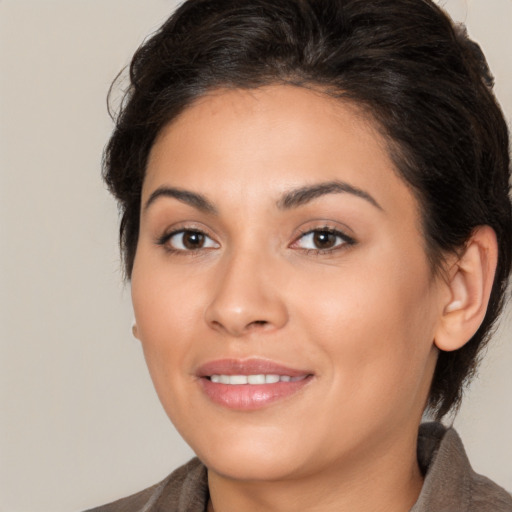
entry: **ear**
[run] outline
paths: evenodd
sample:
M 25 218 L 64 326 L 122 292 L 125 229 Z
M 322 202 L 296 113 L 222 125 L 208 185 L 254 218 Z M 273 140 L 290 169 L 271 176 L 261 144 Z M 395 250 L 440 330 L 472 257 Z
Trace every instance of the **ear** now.
M 139 339 L 138 334 L 138 328 L 135 320 L 133 320 L 132 327 L 132 334 L 134 338 Z
M 448 292 L 446 301 L 442 306 L 442 314 L 436 333 L 434 342 L 438 349 L 445 351 L 453 351 L 459 349 L 469 341 L 479 328 L 485 316 L 496 270 L 498 249 L 495 231 L 490 226 L 480 226 L 474 230 L 471 237 L 465 247 L 464 252 L 456 261 L 450 270 L 447 280 Z

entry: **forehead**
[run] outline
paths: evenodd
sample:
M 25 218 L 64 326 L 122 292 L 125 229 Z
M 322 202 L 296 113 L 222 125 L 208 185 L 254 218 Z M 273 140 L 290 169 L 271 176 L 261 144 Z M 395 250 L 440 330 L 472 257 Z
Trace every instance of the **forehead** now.
M 215 196 L 220 200 L 231 198 L 252 198 L 256 195 L 276 198 L 288 189 L 322 181 L 342 180 L 355 187 L 367 190 L 381 205 L 405 199 L 404 205 L 412 215 L 416 209 L 416 203 L 407 186 L 399 176 L 388 152 L 386 141 L 368 115 L 351 103 L 332 98 L 318 91 L 296 87 L 279 85 L 252 90 L 219 90 L 200 98 L 161 131 L 150 153 L 143 193 L 143 201 L 157 186 L 168 185 L 189 189 Z
M 386 142 L 378 130 L 378 126 L 368 110 L 348 100 L 333 97 L 318 89 L 286 85 L 273 85 L 252 89 L 217 89 L 197 98 L 169 123 L 161 129 L 156 139 L 151 152 L 165 139 L 186 138 L 188 142 L 202 134 L 201 130 L 216 127 L 222 124 L 224 129 L 221 133 L 210 133 L 212 137 L 237 136 L 244 141 L 244 147 L 251 143 L 244 135 L 249 134 L 263 142 L 266 134 L 266 142 L 273 138 L 277 131 L 293 126 L 296 136 L 309 131 L 317 131 L 324 128 L 334 128 L 333 138 L 339 138 L 337 130 L 350 124 L 350 131 L 359 137 L 364 134 L 365 138 L 369 136 L 385 150 Z M 287 141 L 282 137 L 274 141 L 283 144 Z M 234 129 L 234 133 L 228 131 L 231 125 Z M 292 143 L 297 137 L 287 140 Z

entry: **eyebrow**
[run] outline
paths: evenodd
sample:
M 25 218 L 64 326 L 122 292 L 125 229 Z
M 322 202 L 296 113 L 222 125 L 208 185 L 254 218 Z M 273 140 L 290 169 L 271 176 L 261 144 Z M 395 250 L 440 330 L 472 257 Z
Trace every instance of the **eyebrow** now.
M 369 194 L 363 190 L 341 181 L 331 181 L 298 188 L 285 193 L 277 203 L 278 208 L 285 210 L 293 209 L 308 203 L 315 199 L 328 194 L 347 193 L 363 199 L 378 209 L 383 210 L 379 203 Z M 197 209 L 204 212 L 216 215 L 218 212 L 214 205 L 203 195 L 193 192 L 173 187 L 161 186 L 152 193 L 144 206 L 145 211 L 160 197 L 167 197 L 176 199 Z
M 327 182 L 306 186 L 287 192 L 278 202 L 278 207 L 285 210 L 295 208 L 303 205 L 319 197 L 330 194 L 343 193 L 347 193 L 365 200 L 378 209 L 383 210 L 379 203 L 368 193 L 365 191 L 342 181 L 330 181 Z
M 176 199 L 197 209 L 206 213 L 217 214 L 217 210 L 210 201 L 200 194 L 178 188 L 163 186 L 156 189 L 151 195 L 145 204 L 144 210 L 147 210 L 159 197 L 168 197 Z

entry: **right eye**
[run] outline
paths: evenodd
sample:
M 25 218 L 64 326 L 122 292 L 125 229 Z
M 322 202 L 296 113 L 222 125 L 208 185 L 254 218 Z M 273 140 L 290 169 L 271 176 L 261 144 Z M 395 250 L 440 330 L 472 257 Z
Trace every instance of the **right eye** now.
M 219 244 L 203 232 L 196 230 L 181 230 L 168 234 L 159 241 L 160 244 L 165 246 L 172 251 L 186 252 L 195 251 L 203 249 L 218 248 Z

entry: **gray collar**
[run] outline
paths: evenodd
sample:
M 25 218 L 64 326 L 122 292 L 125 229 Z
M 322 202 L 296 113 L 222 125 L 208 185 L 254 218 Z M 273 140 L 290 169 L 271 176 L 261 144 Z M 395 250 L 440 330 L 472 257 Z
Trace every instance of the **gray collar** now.
M 417 501 L 410 512 L 512 512 L 512 497 L 503 489 L 488 479 L 474 472 L 470 464 L 461 441 L 458 435 L 453 428 L 446 428 L 438 423 L 426 423 L 420 426 L 418 441 L 418 460 L 421 468 L 425 475 L 424 485 Z

